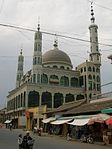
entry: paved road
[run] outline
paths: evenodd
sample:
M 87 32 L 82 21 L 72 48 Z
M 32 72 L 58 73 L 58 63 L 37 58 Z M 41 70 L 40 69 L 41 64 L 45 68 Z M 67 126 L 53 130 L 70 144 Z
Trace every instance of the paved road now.
M 59 137 L 51 136 L 44 136 L 38 137 L 40 136 L 33 135 L 33 137 L 35 140 L 34 149 L 110 149 L 111 147 L 97 145 L 93 144 L 89 144 L 83 143 L 72 141 L 67 141 L 64 139 Z M 24 133 L 20 130 L 21 131 L 16 130 L 13 130 L 11 131 L 7 129 L 0 129 L 0 149 L 18 149 L 17 140 L 19 132 L 20 134 L 21 132 L 24 136 Z

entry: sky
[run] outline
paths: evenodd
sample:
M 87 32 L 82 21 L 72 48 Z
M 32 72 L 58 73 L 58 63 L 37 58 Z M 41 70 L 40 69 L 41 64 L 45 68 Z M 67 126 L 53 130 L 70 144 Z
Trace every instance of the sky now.
M 89 40 L 89 30 L 88 28 L 91 23 L 90 18 L 91 18 L 90 5 L 91 5 L 90 0 L 46 0 L 0 0 L 0 24 L 7 24 L 36 30 L 37 28 L 38 20 L 40 21 L 41 31 L 45 31 L 59 35 L 58 34 L 86 40 Z M 34 32 L 2 26 L 0 25 L 0 108 L 6 107 L 6 103 L 8 92 L 15 88 L 16 84 L 17 60 L 21 48 L 23 49 L 23 53 L 25 61 L 24 64 L 24 73 L 28 71 L 28 70 L 32 68 L 32 61 L 34 42 Z M 95 17 L 95 22 L 98 26 L 98 35 L 99 43 L 110 45 L 111 46 L 107 46 L 99 44 L 99 48 L 101 53 L 102 62 L 101 71 L 101 83 L 102 85 L 107 83 L 112 82 L 112 66 L 111 61 L 107 58 L 112 52 L 112 9 L 112 0 L 93 0 L 93 5 Z M 67 53 L 71 59 L 73 65 L 73 69 L 85 61 L 89 58 L 90 46 L 89 42 L 85 42 L 59 37 L 57 35 L 59 49 Z M 44 53 L 49 50 L 53 48 L 53 43 L 56 37 L 49 35 L 43 34 L 42 52 Z M 102 92 L 108 92 L 112 91 L 112 84 L 102 87 Z

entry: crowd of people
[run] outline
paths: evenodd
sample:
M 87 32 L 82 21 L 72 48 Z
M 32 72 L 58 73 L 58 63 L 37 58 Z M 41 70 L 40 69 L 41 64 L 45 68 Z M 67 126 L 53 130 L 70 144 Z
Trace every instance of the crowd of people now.
M 26 131 L 26 134 L 23 138 L 21 133 L 20 135 L 19 133 L 18 140 L 19 149 L 33 149 L 34 139 L 32 139 L 31 135 L 30 137 L 30 132 L 28 131 Z

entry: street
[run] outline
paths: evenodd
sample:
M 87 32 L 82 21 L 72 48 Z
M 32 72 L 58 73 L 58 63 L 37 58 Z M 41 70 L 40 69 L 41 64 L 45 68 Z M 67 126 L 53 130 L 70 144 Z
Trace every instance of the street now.
M 54 136 L 40 136 L 40 137 L 36 135 L 31 135 L 35 140 L 34 149 L 108 149 L 112 147 L 102 146 L 103 145 L 90 144 L 82 143 L 74 141 L 68 141 L 60 137 Z M 0 149 L 18 149 L 17 138 L 18 140 L 18 134 L 21 133 L 22 133 L 23 136 L 24 134 L 24 132 L 20 130 L 13 130 L 11 131 L 7 129 L 0 129 Z

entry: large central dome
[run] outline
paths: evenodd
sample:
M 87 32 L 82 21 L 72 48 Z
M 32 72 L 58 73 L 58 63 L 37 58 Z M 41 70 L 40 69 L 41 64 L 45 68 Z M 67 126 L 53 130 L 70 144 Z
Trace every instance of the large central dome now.
M 57 64 L 65 64 L 70 66 L 71 68 L 72 66 L 72 64 L 70 59 L 68 55 L 64 52 L 60 50 L 56 47 L 52 50 L 50 50 L 45 53 L 42 58 L 43 64 L 54 64 L 52 63 Z

